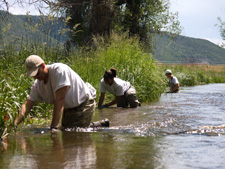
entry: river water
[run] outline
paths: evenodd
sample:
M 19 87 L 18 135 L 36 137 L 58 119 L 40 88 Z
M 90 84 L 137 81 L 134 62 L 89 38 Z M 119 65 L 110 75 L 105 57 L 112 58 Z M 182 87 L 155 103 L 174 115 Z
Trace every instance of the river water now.
M 93 130 L 89 129 L 80 131 L 67 131 L 55 133 L 49 132 L 47 128 L 32 126 L 17 132 L 9 136 L 6 143 L 0 143 L 0 168 L 20 169 L 24 168 L 57 169 L 65 168 L 86 169 L 149 169 L 154 168 L 162 169 L 209 168 L 225 168 L 225 126 L 225 117 L 224 113 L 225 107 L 225 84 L 210 84 L 199 86 L 181 88 L 181 92 L 177 94 L 163 94 L 158 102 L 154 102 L 149 104 L 143 104 L 142 107 L 135 109 L 127 109 L 117 108 L 97 110 L 94 116 L 94 120 L 108 118 L 111 122 L 111 128 Z

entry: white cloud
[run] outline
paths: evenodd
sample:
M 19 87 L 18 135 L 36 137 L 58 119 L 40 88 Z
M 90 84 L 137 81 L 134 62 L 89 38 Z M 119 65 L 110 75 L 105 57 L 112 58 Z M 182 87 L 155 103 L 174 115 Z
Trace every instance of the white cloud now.
M 39 5 L 46 7 L 47 7 L 44 3 L 38 2 L 32 5 L 29 3 L 33 1 L 28 0 L 19 1 L 23 3 L 17 3 L 18 1 L 14 0 L 7 0 L 7 1 L 9 4 L 9 12 L 15 15 L 26 15 L 24 14 L 29 13 L 31 15 L 38 15 L 40 14 L 38 9 Z M 47 10 L 43 8 L 42 11 L 47 11 Z
M 204 38 L 204 39 L 209 41 L 219 46 L 223 46 L 221 45 L 225 44 L 225 41 L 221 39 L 214 39 Z
M 170 0 L 171 2 L 171 10 L 174 12 L 178 11 L 179 13 L 179 19 L 181 23 L 181 25 L 184 29 L 182 33 L 183 35 L 197 38 L 208 39 L 219 39 L 216 42 L 223 39 L 220 37 L 219 28 L 214 25 L 218 23 L 217 18 L 217 17 L 221 17 L 225 22 L 225 1 L 223 0 Z

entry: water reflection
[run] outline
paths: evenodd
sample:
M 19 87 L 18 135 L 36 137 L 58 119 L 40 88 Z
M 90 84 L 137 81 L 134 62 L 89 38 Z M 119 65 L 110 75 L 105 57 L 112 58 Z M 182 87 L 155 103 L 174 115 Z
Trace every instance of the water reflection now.
M 52 157 L 50 163 L 52 164 L 56 163 L 56 166 L 50 166 L 54 168 L 56 167 L 60 168 L 58 165 L 58 163 L 62 165 L 61 168 L 85 168 L 93 166 L 95 166 L 96 162 L 96 148 L 94 143 L 92 137 L 91 133 L 83 133 L 67 132 L 63 132 L 59 134 L 54 132 L 51 136 L 53 143 L 51 155 Z M 48 159 L 45 164 L 48 165 L 49 163 L 49 159 Z
M 171 168 L 223 168 L 225 164 L 224 158 L 225 142 L 225 118 L 224 114 L 225 106 L 225 84 L 210 84 L 210 85 L 181 88 L 181 93 L 162 95 L 160 101 L 144 105 L 136 109 L 109 109 L 97 110 L 93 120 L 99 120 L 107 117 L 112 123 L 112 127 L 106 129 L 90 130 L 83 132 L 68 131 L 56 133 L 50 133 L 47 129 L 41 128 L 30 129 L 11 135 L 5 145 L 0 145 L 0 168 L 60 168 L 121 169 L 127 168 L 132 169 Z
M 20 156 L 23 157 L 18 161 L 20 161 L 21 167 L 25 165 L 24 160 L 30 162 L 31 166 L 27 165 L 27 167 L 32 168 L 85 168 L 95 166 L 96 160 L 96 154 L 95 145 L 92 139 L 91 133 L 85 133 L 63 132 L 58 133 L 54 133 L 43 135 L 36 134 L 32 136 L 26 137 L 28 136 L 16 138 L 16 141 L 21 150 L 26 150 L 21 152 Z M 17 165 L 12 158 L 10 169 L 11 168 L 18 166 L 18 162 Z M 13 165 L 16 164 L 16 166 Z
M 4 162 L 0 166 L 4 166 L 4 168 L 69 168 L 83 169 L 86 168 L 90 169 L 97 168 L 97 169 L 126 168 L 134 169 L 139 168 L 154 168 L 154 160 L 157 155 L 157 150 L 154 145 L 156 138 L 140 138 L 130 134 L 109 133 L 105 132 L 101 133 L 87 133 L 67 132 L 39 134 L 37 133 L 30 133 L 18 132 L 14 138 L 9 138 L 9 143 L 10 145 L 7 151 L 1 151 L 0 159 Z

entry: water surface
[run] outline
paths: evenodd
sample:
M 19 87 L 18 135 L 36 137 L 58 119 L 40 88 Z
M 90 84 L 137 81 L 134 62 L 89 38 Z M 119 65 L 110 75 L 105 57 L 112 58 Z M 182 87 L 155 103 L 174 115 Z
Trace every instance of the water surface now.
M 111 122 L 111 127 L 109 128 L 94 130 L 89 129 L 78 132 L 73 131 L 69 131 L 54 133 L 50 133 L 47 128 L 43 127 L 32 126 L 9 136 L 6 144 L 1 143 L 0 160 L 0 168 L 35 168 L 49 168 L 104 169 L 137 169 L 144 168 L 148 169 L 155 168 L 175 169 L 186 168 L 224 168 L 225 164 L 225 127 L 220 125 L 225 125 L 225 118 L 224 114 L 225 106 L 225 84 L 212 84 L 208 85 L 181 88 L 181 93 L 175 94 L 163 94 L 160 101 L 149 104 L 143 104 L 142 107 L 135 109 L 128 109 L 118 108 L 97 110 L 93 120 L 108 118 Z

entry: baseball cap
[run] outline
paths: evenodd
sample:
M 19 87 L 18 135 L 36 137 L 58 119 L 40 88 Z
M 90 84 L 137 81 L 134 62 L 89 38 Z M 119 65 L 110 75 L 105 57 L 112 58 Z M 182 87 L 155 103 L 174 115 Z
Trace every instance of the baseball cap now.
M 27 73 L 27 77 L 31 76 L 35 76 L 36 75 L 38 71 L 38 67 L 43 63 L 45 62 L 38 56 L 36 55 L 31 55 L 28 57 L 27 58 L 25 62 L 26 69 Z
M 172 74 L 172 71 L 168 69 L 165 71 L 165 74 Z

